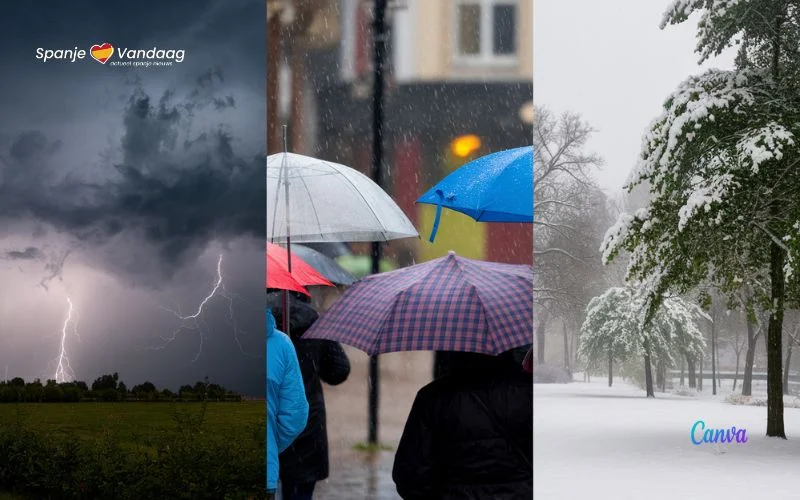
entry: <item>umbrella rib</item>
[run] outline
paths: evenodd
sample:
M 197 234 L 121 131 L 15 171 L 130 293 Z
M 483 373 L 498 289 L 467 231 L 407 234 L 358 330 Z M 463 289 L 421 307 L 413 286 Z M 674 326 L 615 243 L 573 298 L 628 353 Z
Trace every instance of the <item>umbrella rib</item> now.
M 275 238 L 277 216 L 276 218 L 278 202 L 279 202 L 282 173 L 283 169 L 281 167 L 277 181 L 276 193 L 273 214 L 273 220 L 271 240 L 274 244 Z M 269 162 L 267 159 L 267 172 L 269 172 Z M 288 171 L 287 173 L 287 183 L 288 181 Z
M 322 224 L 319 217 L 314 204 L 312 195 L 308 185 L 304 177 L 299 177 L 302 182 L 308 195 L 312 211 L 317 224 L 318 228 L 322 229 Z
M 381 234 L 384 240 L 388 239 L 384 233 L 385 227 L 383 223 L 373 209 L 371 205 L 364 196 L 363 194 L 348 177 L 340 172 L 342 176 L 350 185 L 353 189 L 361 198 L 369 209 L 375 219 L 381 227 Z M 379 185 L 375 184 L 378 189 L 384 191 Z

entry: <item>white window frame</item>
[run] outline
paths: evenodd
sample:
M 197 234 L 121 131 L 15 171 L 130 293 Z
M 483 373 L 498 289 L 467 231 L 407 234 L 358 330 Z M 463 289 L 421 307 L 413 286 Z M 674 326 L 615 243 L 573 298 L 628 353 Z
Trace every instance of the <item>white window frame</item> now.
M 520 4 L 519 0 L 455 0 L 452 12 L 453 26 L 453 59 L 456 64 L 467 66 L 514 66 L 518 64 L 519 52 L 519 41 L 520 33 L 519 18 Z M 516 11 L 515 23 L 515 53 L 507 55 L 497 55 L 493 54 L 494 29 L 493 8 L 497 5 L 505 5 L 514 6 Z M 473 5 L 478 4 L 481 10 L 480 23 L 480 52 L 474 55 L 462 54 L 459 47 L 460 31 L 459 6 L 464 5 Z

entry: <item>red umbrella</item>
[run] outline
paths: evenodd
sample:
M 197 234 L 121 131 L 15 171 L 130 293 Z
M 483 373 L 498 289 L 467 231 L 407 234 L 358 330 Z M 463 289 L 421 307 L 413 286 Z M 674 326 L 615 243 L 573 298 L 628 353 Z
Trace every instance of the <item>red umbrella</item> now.
M 267 252 L 266 261 L 266 288 L 272 288 L 284 290 L 288 290 L 310 295 L 306 288 L 301 285 L 285 268 Z
M 266 254 L 267 264 L 267 288 L 272 288 L 297 291 L 308 295 L 307 290 L 303 287 L 316 285 L 331 286 L 334 285 L 307 263 L 293 255 L 291 259 L 291 274 L 288 268 L 288 252 L 280 246 L 267 242 L 267 250 Z

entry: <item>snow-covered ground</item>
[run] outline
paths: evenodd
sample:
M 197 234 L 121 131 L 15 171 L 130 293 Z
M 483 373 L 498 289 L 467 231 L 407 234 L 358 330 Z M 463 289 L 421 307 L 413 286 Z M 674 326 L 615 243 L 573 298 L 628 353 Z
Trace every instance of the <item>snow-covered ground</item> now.
M 800 498 L 800 484 L 797 479 L 800 460 L 800 409 L 785 408 L 785 426 L 788 440 L 766 438 L 766 407 L 734 406 L 725 402 L 723 397 L 684 397 L 656 392 L 656 399 L 646 399 L 642 389 L 616 381 L 611 389 L 603 380 L 590 383 L 576 382 L 569 384 L 535 384 L 534 389 L 534 496 L 537 500 L 590 498 L 619 500 L 636 499 L 658 500 L 709 499 L 732 500 L 762 498 Z M 693 445 L 690 439 L 691 426 L 698 420 L 703 420 L 707 427 L 727 429 L 733 426 L 747 430 L 747 443 Z

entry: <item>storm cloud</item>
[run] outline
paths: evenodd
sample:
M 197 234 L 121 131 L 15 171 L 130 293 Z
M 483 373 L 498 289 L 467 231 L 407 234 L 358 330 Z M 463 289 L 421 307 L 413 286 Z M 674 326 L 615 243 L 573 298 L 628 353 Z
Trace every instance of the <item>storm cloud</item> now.
M 0 218 L 13 219 L 49 226 L 56 232 L 74 237 L 75 244 L 84 243 L 96 250 L 122 234 L 133 235 L 152 250 L 152 270 L 141 266 L 137 272 L 120 264 L 126 260 L 116 252 L 113 258 L 103 259 L 103 252 L 97 252 L 114 273 L 136 275 L 151 272 L 165 280 L 211 241 L 247 236 L 264 240 L 264 162 L 262 154 L 243 155 L 235 153 L 234 136 L 223 123 L 190 136 L 192 116 L 209 108 L 216 110 L 216 97 L 211 97 L 205 102 L 197 99 L 174 103 L 172 92 L 165 93 L 155 100 L 142 89 L 135 89 L 121 116 L 123 130 L 119 145 L 120 161 L 108 165 L 108 178 L 74 175 L 52 182 L 53 175 L 62 159 L 59 153 L 61 140 L 48 138 L 41 130 L 22 131 L 10 142 L 0 185 Z
M 5 252 L 5 258 L 9 260 L 40 260 L 43 256 L 41 250 L 35 247 L 28 247 L 23 250 L 9 250 Z

